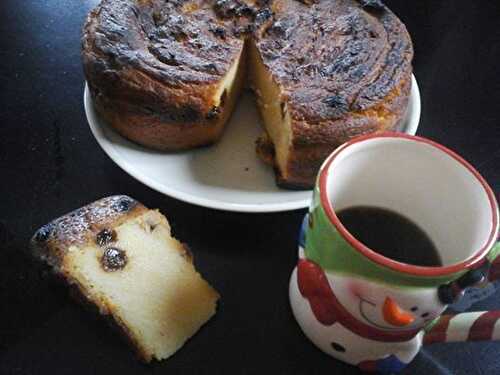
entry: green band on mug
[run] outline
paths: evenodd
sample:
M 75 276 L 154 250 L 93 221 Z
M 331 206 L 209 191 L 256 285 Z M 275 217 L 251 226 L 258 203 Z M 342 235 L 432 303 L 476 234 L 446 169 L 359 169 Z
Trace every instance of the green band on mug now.
M 500 242 L 497 242 L 489 252 L 487 257 L 490 262 L 493 262 L 500 254 Z
M 431 287 L 440 285 L 451 281 L 464 272 L 440 276 L 427 277 L 408 274 L 385 267 L 374 262 L 365 256 L 348 243 L 329 220 L 315 193 L 312 213 L 310 211 L 310 222 L 306 238 L 305 256 L 318 264 L 326 270 L 346 274 L 350 274 L 372 279 L 388 284 L 392 284 L 407 287 Z

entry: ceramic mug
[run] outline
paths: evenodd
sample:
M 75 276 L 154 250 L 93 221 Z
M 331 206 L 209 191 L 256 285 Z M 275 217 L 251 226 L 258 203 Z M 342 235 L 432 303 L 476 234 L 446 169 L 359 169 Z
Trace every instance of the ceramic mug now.
M 296 319 L 306 336 L 327 354 L 368 371 L 395 372 L 403 369 L 415 356 L 423 344 L 447 341 L 488 340 L 500 338 L 500 323 L 495 327 L 499 312 L 464 313 L 453 315 L 441 315 L 447 306 L 461 298 L 465 289 L 498 277 L 500 268 L 497 256 L 500 252 L 500 246 L 495 245 L 499 231 L 497 202 L 491 189 L 475 169 L 455 153 L 440 145 L 424 138 L 396 133 L 385 133 L 359 137 L 341 146 L 329 156 L 320 169 L 309 212 L 304 221 L 299 242 L 299 261 L 291 276 L 289 294 L 292 310 Z M 367 247 L 350 234 L 335 213 L 352 206 L 372 206 L 392 210 L 408 218 L 424 230 L 434 243 L 443 262 L 443 266 L 429 267 L 406 264 L 385 257 Z

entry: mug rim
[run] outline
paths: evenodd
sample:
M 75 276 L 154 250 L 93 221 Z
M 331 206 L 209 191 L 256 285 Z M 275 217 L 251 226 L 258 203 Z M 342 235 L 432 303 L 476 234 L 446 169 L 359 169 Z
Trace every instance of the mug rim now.
M 498 205 L 494 194 L 491 188 L 486 181 L 475 168 L 458 154 L 444 146 L 436 142 L 423 137 L 388 131 L 382 133 L 363 135 L 355 138 L 338 147 L 335 151 L 330 154 L 321 167 L 319 174 L 319 185 L 320 201 L 330 222 L 338 231 L 343 238 L 356 250 L 379 265 L 384 266 L 396 271 L 416 276 L 426 276 L 433 277 L 450 275 L 466 269 L 471 268 L 481 262 L 488 252 L 496 240 L 498 228 Z M 492 213 L 492 228 L 485 245 L 468 258 L 462 261 L 448 265 L 436 267 L 420 266 L 400 262 L 384 256 L 374 251 L 355 238 L 344 226 L 338 218 L 328 196 L 326 187 L 329 175 L 331 171 L 331 165 L 338 155 L 347 148 L 355 144 L 365 141 L 375 139 L 383 139 L 385 138 L 392 138 L 409 140 L 415 142 L 420 142 L 431 146 L 448 155 L 467 169 L 477 180 L 480 183 L 487 195 Z

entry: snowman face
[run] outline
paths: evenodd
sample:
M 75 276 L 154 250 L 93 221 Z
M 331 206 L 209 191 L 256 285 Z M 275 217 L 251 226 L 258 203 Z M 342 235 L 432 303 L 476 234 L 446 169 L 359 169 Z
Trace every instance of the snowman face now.
M 443 312 L 445 306 L 439 301 L 436 288 L 401 288 L 356 278 L 327 273 L 327 278 L 332 289 L 341 304 L 355 317 L 364 323 L 379 329 L 390 331 L 398 331 L 420 328 L 424 326 Z

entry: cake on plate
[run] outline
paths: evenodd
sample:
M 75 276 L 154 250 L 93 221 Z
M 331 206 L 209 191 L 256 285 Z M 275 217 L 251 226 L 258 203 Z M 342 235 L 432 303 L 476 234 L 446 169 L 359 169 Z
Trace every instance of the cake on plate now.
M 405 115 L 410 93 L 413 49 L 407 30 L 400 20 L 378 0 L 105 0 L 89 15 L 84 27 L 82 51 L 84 70 L 96 110 L 104 120 L 126 138 L 145 146 L 161 150 L 182 150 L 213 143 L 219 138 L 245 84 L 254 90 L 264 126 L 264 133 L 257 141 L 257 153 L 275 168 L 278 185 L 289 188 L 311 188 L 321 162 L 338 146 L 357 135 L 397 129 Z

